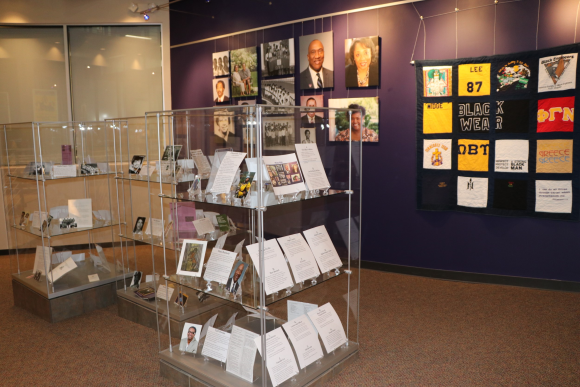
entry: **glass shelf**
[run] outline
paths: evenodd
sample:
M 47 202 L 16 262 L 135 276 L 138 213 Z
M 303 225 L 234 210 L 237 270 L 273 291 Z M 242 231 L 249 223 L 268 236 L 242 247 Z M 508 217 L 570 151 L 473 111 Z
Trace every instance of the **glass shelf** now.
M 258 291 L 254 291 L 253 285 L 259 286 L 259 282 L 252 282 L 251 276 L 245 276 L 241 286 L 242 290 L 241 300 L 239 294 L 235 300 L 232 293 L 226 293 L 226 286 L 212 281 L 212 290 L 207 292 L 207 282 L 201 277 L 195 277 L 173 274 L 165 278 L 171 282 L 198 291 L 254 309 L 259 309 L 259 302 Z M 347 275 L 341 272 L 337 277 L 334 271 L 323 273 L 316 278 L 316 284 L 313 285 L 311 280 L 307 280 L 302 283 L 297 283 L 290 289 L 290 293 L 283 289 L 276 293 L 266 296 L 266 305 L 272 304 L 332 279 Z M 250 273 L 248 268 L 248 274 Z
M 116 173 L 112 172 L 103 173 L 88 175 L 90 174 L 82 174 L 77 171 L 77 176 L 71 176 L 53 177 L 50 175 L 19 175 L 9 174 L 8 176 L 12 178 L 16 178 L 20 179 L 36 181 L 38 176 L 38 181 L 48 181 L 57 180 L 70 179 L 82 177 L 97 177 L 102 176 L 113 175 Z
M 347 191 L 343 190 L 336 190 L 330 189 L 327 195 L 308 196 L 306 191 L 300 192 L 294 200 L 291 195 L 284 195 L 284 202 L 279 202 L 276 196 L 273 192 L 269 191 L 264 193 L 263 200 L 264 198 L 264 206 L 267 207 L 315 199 L 319 199 L 342 194 L 346 194 Z M 216 195 L 217 197 L 214 202 L 213 196 L 206 196 L 203 194 L 194 199 L 186 198 L 187 193 L 183 193 L 183 197 L 168 195 L 159 195 L 160 197 L 173 200 L 193 202 L 204 203 L 233 207 L 245 208 L 254 210 L 257 209 L 257 196 L 255 192 L 252 192 L 250 197 L 251 201 L 249 206 L 240 205 L 238 206 L 231 204 L 231 200 L 224 202 L 220 201 L 220 195 Z
M 148 181 L 156 183 L 169 184 L 175 184 L 186 182 L 193 182 L 194 180 L 195 174 L 191 173 L 187 173 L 179 176 L 180 177 L 176 178 L 169 176 L 166 177 L 155 174 L 149 177 L 145 175 L 119 174 L 115 177 L 116 179 L 136 181 L 146 182 Z
M 120 237 L 126 239 L 141 242 L 159 247 L 163 247 L 163 241 L 162 237 L 158 236 L 153 236 L 145 234 L 135 234 L 131 232 L 127 234 L 119 234 Z M 170 250 L 180 250 L 182 246 L 183 239 L 176 241 L 176 242 L 167 237 L 165 239 L 165 247 Z M 206 239 L 197 237 L 192 239 L 204 240 L 209 242 L 214 241 L 214 242 L 221 236 L 225 234 L 217 229 L 210 239 Z M 228 232 L 228 238 L 233 237 L 237 235 L 246 235 L 249 231 L 245 229 L 238 228 L 237 230 Z M 226 243 L 227 243 L 231 240 L 229 238 Z
M 48 231 L 42 232 L 37 228 L 33 228 L 31 223 L 28 225 L 23 227 L 12 225 L 11 228 L 18 230 L 40 237 L 48 237 L 46 238 L 68 235 L 76 233 L 95 230 L 118 225 L 117 223 L 106 221 L 93 220 L 93 227 L 89 228 L 77 228 L 61 229 L 59 224 L 52 224 L 48 229 Z

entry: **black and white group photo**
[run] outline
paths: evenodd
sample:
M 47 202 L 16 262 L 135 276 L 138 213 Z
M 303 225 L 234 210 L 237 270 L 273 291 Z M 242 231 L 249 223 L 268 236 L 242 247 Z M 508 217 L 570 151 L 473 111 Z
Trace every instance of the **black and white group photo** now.
M 294 77 L 289 78 L 284 78 L 272 80 L 264 80 L 262 83 L 262 103 L 267 105 L 286 106 L 295 106 Z
M 227 76 L 230 74 L 229 61 L 229 51 L 224 51 L 212 54 L 213 64 L 213 77 Z
M 293 118 L 282 117 L 278 118 L 264 119 L 264 133 L 265 149 L 270 150 L 293 150 L 295 142 L 295 131 Z
M 268 77 L 294 74 L 295 68 L 294 45 L 294 39 L 287 39 L 261 44 L 262 65 L 262 77 Z

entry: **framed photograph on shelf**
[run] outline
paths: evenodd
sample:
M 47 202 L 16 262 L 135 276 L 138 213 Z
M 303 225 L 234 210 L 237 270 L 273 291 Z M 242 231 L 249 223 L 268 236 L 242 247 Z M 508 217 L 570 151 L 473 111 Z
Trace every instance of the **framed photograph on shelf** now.
M 204 259 L 207 246 L 207 241 L 185 239 L 183 242 L 179 261 L 176 274 L 196 277 L 200 277 L 202 272 Z

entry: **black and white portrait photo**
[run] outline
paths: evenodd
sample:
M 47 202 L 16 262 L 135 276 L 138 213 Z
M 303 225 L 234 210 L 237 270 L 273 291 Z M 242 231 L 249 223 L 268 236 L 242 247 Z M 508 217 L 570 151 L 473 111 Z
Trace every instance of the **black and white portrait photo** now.
M 294 119 L 286 117 L 273 117 L 271 118 L 264 118 L 263 122 L 264 132 L 264 139 L 265 149 L 270 150 L 288 150 L 290 151 L 294 149 L 295 139 Z
M 224 76 L 228 76 L 230 72 L 229 67 L 229 51 L 224 51 L 212 54 L 213 66 L 213 76 L 216 77 Z
M 140 285 L 141 280 L 142 276 L 142 272 L 138 271 L 135 271 L 133 275 L 130 287 L 134 287 L 138 288 Z
M 264 80 L 262 83 L 262 103 L 267 105 L 284 106 L 295 106 L 295 100 L 294 77 L 289 78 L 284 78 L 272 80 Z
M 316 133 L 315 128 L 300 128 L 300 143 L 303 144 L 315 144 L 316 142 Z
M 90 175 L 98 174 L 100 172 L 96 163 L 86 164 L 86 163 L 81 165 L 81 174 Z
M 300 55 L 300 89 L 315 89 L 332 88 L 334 85 L 333 38 L 333 32 L 325 32 L 300 37 L 299 41 Z
M 144 217 L 138 217 L 135 224 L 133 231 L 134 234 L 138 234 L 142 233 L 146 218 Z
M 229 78 L 218 78 L 213 80 L 213 93 L 214 103 L 230 103 L 230 89 Z
M 182 146 L 183 145 L 174 145 L 170 146 L 166 146 L 162 158 L 163 161 L 175 161 L 178 159 Z
M 293 75 L 295 70 L 294 39 L 287 39 L 261 44 L 262 68 L 262 77 L 268 77 L 286 75 Z
M 142 155 L 134 155 L 132 159 L 131 163 L 129 167 L 129 174 L 139 174 L 142 168 L 143 164 L 143 162 L 146 156 Z
M 235 135 L 234 120 L 234 112 L 222 111 L 216 111 L 214 114 L 214 135 L 220 139 L 227 143 L 229 139 Z

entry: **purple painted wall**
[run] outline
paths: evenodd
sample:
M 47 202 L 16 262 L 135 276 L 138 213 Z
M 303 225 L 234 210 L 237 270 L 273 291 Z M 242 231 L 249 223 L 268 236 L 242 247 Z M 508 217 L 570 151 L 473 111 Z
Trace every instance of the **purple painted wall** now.
M 415 141 L 415 74 L 410 62 L 420 18 L 412 5 L 401 5 L 393 7 L 290 25 L 172 49 L 172 96 L 174 109 L 212 106 L 211 52 L 255 45 L 273 40 L 294 37 L 297 43 L 299 35 L 334 30 L 335 63 L 340 63 L 345 38 L 378 34 L 381 38 L 381 85 L 379 89 L 381 126 L 379 144 L 364 144 L 364 163 L 367 173 L 363 174 L 363 260 L 437 269 L 575 281 L 580 281 L 580 260 L 576 255 L 580 248 L 580 223 L 521 218 L 506 218 L 449 212 L 428 212 L 416 210 Z M 454 14 L 456 0 L 432 0 L 415 4 L 418 12 L 425 17 L 453 12 L 449 14 L 425 19 L 427 37 L 424 56 L 423 28 L 421 29 L 414 58 L 418 60 L 456 58 L 456 16 L 457 20 L 457 57 L 489 55 L 498 54 L 536 49 L 536 28 L 538 24 L 537 44 L 538 49 L 573 43 L 577 0 L 541 0 L 538 23 L 538 0 L 527 0 L 468 10 Z M 277 0 L 269 7 L 259 0 L 244 2 L 244 9 L 227 0 L 213 0 L 208 4 L 190 1 L 175 4 L 178 9 L 216 15 L 214 20 L 171 12 L 171 42 L 175 44 L 285 21 L 383 3 L 371 0 L 346 0 L 329 2 L 296 0 L 291 2 Z M 344 86 L 344 70 L 335 69 L 335 89 L 324 93 L 325 99 L 334 98 L 374 96 L 378 90 L 347 90 Z M 465 9 L 491 4 L 492 0 L 458 0 L 458 8 Z M 368 173 L 371 165 L 380 165 L 386 172 L 379 178 Z M 494 40 L 494 14 L 497 18 Z

